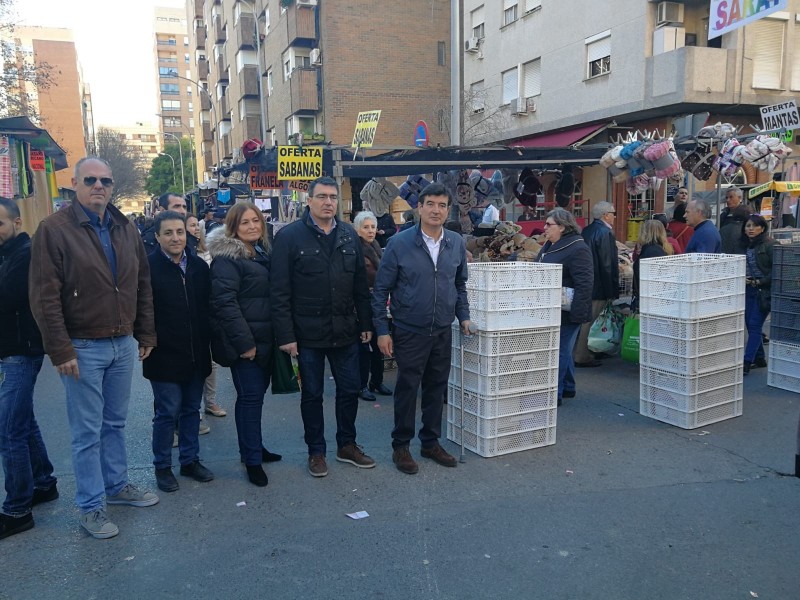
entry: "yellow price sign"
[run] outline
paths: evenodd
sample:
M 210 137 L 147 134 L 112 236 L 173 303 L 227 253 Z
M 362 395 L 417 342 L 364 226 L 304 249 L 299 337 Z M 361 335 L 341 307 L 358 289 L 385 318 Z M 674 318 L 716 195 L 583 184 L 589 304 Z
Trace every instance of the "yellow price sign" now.
M 306 181 L 315 179 L 322 176 L 323 170 L 323 152 L 321 147 L 278 146 L 278 179 L 282 181 L 301 180 Z
M 358 114 L 357 121 L 351 146 L 355 148 L 371 148 L 373 145 L 381 113 L 381 109 L 372 111 L 361 112 Z

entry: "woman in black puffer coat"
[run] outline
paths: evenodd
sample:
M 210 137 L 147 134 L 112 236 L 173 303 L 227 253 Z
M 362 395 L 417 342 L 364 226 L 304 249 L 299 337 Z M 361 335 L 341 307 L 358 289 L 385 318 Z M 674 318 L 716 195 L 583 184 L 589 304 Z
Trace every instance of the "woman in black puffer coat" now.
M 270 383 L 274 342 L 269 296 L 270 270 L 270 257 L 265 224 L 259 211 L 252 203 L 236 203 L 228 212 L 224 226 L 211 231 L 207 239 L 207 247 L 212 257 L 211 270 L 212 352 L 215 363 L 230 367 L 233 381 L 237 394 L 235 417 L 241 461 L 246 465 L 249 481 L 258 486 L 267 486 L 268 479 L 260 463 L 281 459 L 279 455 L 269 453 L 262 445 L 261 420 L 264 396 Z
M 592 296 L 594 281 L 594 269 L 591 251 L 580 234 L 580 230 L 571 213 L 563 208 L 555 208 L 546 217 L 544 234 L 547 240 L 536 259 L 537 262 L 562 264 L 562 287 L 573 288 L 574 294 L 569 312 L 562 309 L 560 336 L 558 390 L 558 405 L 562 404 L 562 397 L 574 397 L 576 392 L 574 370 L 573 350 L 582 324 L 592 320 Z

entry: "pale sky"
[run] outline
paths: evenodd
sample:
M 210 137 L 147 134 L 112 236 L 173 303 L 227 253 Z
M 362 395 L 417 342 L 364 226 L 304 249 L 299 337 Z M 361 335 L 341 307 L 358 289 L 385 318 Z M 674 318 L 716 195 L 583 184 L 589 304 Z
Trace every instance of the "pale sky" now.
M 117 0 L 16 0 L 16 11 L 24 25 L 67 28 L 73 31 L 79 61 L 83 69 L 84 79 L 91 85 L 95 125 L 133 125 L 138 121 L 156 124 L 158 119 L 155 115 L 158 111 L 153 43 L 154 6 L 185 7 L 183 0 L 138 0 L 134 2 L 121 2 Z

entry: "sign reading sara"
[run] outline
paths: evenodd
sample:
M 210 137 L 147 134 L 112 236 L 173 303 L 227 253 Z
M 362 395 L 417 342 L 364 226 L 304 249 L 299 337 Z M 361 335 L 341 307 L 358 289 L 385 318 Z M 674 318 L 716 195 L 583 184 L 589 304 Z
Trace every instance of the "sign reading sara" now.
M 359 112 L 352 142 L 352 147 L 371 148 L 374 142 L 375 137 L 381 113 L 380 109 L 373 111 Z
M 315 179 L 322 176 L 323 170 L 323 152 L 321 147 L 278 146 L 278 177 L 281 181 L 302 180 L 306 181 Z
M 779 10 L 787 10 L 789 0 L 711 0 L 709 26 L 709 40 L 753 22 Z

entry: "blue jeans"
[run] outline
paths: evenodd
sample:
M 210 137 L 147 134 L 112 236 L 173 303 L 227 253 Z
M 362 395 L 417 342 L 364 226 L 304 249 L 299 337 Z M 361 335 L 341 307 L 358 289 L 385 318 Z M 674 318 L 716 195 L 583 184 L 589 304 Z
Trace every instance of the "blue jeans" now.
M 189 465 L 199 459 L 199 428 L 200 416 L 199 412 L 204 380 L 197 372 L 190 380 L 182 383 L 150 381 L 154 396 L 154 409 L 152 446 L 155 468 L 160 469 L 171 467 L 173 437 L 176 421 L 178 425 L 179 455 L 180 465 Z
M 301 411 L 305 432 L 305 441 L 308 447 L 309 455 L 326 454 L 323 411 L 324 373 L 325 358 L 327 357 L 336 386 L 335 409 L 337 424 L 336 442 L 339 449 L 356 440 L 355 422 L 358 408 L 358 395 L 360 388 L 359 343 L 355 343 L 348 346 L 339 348 L 315 348 L 299 347 L 298 363 L 302 386 L 301 393 Z
M 581 323 L 566 323 L 562 322 L 560 329 L 559 364 L 558 379 L 558 399 L 561 399 L 564 391 L 574 392 L 576 388 L 574 376 L 575 374 L 575 367 L 573 355 L 574 348 L 581 328 Z
M 237 393 L 237 397 L 235 405 L 235 418 L 240 456 L 241 460 L 248 466 L 260 465 L 262 461 L 262 432 L 261 425 L 264 396 L 270 383 L 270 374 L 253 360 L 239 359 L 231 368 L 232 379 Z
M 758 289 L 748 286 L 746 287 L 745 324 L 748 335 L 744 355 L 744 360 L 745 364 L 752 364 L 756 360 L 765 356 L 763 345 L 762 331 L 767 315 L 761 312 L 758 297 Z
M 2 513 L 14 517 L 21 517 L 30 512 L 34 488 L 47 489 L 57 482 L 33 411 L 33 392 L 36 379 L 43 362 L 43 356 L 11 356 L 0 359 L 0 445 L 5 481 L 6 497 L 2 507 Z
M 71 339 L 77 354 L 79 380 L 69 376 L 60 376 L 65 387 L 67 413 L 72 439 L 72 458 L 76 481 L 76 504 L 83 514 L 103 508 L 105 495 L 116 495 L 128 482 L 125 430 L 131 386 L 133 366 L 138 356 L 137 344 L 131 335 L 113 338 L 87 339 Z

